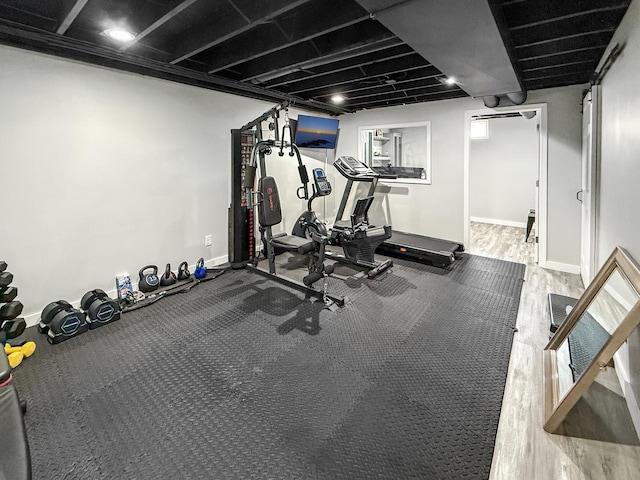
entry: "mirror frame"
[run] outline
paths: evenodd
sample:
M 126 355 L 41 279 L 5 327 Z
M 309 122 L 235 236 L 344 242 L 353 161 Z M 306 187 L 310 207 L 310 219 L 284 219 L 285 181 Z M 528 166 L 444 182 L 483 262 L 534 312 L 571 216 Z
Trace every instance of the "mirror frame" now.
M 614 355 L 634 330 L 640 323 L 640 300 L 636 301 L 631 309 L 592 360 L 588 366 L 564 397 L 560 398 L 560 391 L 558 369 L 556 353 L 596 296 L 604 286 L 609 277 L 617 270 L 625 277 L 640 296 L 640 269 L 632 257 L 621 247 L 616 247 L 610 256 L 581 296 L 565 320 L 560 326 L 548 343 L 543 352 L 543 364 L 545 417 L 544 430 L 551 433 L 558 433 L 562 423 L 570 411 L 587 390 L 597 376 L 600 370 L 609 366 Z

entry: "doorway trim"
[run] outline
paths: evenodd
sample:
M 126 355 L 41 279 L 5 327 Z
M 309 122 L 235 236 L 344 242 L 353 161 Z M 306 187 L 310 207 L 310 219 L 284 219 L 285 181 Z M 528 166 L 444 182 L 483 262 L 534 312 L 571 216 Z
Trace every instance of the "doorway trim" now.
M 542 103 L 493 109 L 465 110 L 464 125 L 464 193 L 463 220 L 464 244 L 469 246 L 470 233 L 470 125 L 473 115 L 489 115 L 499 113 L 514 113 L 524 111 L 535 111 L 540 120 L 538 172 L 538 202 L 536 216 L 536 235 L 538 239 L 538 264 L 543 268 L 547 267 L 547 199 L 548 169 L 548 150 L 547 103 Z M 524 216 L 528 212 L 522 212 Z
M 584 197 L 581 201 L 581 216 L 582 220 L 581 229 L 580 272 L 584 285 L 588 285 L 594 277 L 596 272 L 597 232 L 597 225 L 598 219 L 597 214 L 599 192 L 598 187 L 599 165 L 600 152 L 599 135 L 601 127 L 600 105 L 601 91 L 599 85 L 592 85 L 582 98 L 583 105 L 582 112 L 583 117 L 582 130 L 583 137 L 582 154 L 581 191 Z M 584 132 L 585 113 L 584 102 L 590 94 L 590 126 L 588 143 L 585 143 Z M 589 230 L 585 231 L 584 221 L 585 215 L 584 190 L 587 190 L 590 209 L 588 213 L 589 223 Z M 584 253 L 585 241 L 588 241 L 588 251 Z

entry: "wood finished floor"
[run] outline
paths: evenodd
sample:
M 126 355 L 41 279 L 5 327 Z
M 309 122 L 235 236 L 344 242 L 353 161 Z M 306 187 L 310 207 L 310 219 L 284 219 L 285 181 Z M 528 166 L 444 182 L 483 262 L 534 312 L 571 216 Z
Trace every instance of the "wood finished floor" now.
M 525 229 L 472 222 L 470 242 L 466 249 L 469 253 L 523 263 L 527 266 L 517 321 L 518 331 L 515 335 L 490 476 L 490 480 L 593 479 L 614 479 L 619 480 L 640 478 L 640 446 L 628 445 L 546 433 L 543 429 L 543 398 L 542 351 L 548 340 L 549 318 L 547 308 L 547 294 L 551 292 L 571 296 L 578 297 L 584 290 L 579 276 L 541 268 L 534 262 L 534 243 L 524 243 Z

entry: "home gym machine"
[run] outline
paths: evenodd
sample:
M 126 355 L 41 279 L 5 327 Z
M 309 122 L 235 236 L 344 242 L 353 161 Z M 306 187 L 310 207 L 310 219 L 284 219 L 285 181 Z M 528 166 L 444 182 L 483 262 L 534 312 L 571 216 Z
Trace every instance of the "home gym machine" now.
M 435 266 L 442 268 L 447 268 L 454 262 L 458 254 L 464 252 L 464 246 L 460 243 L 393 230 L 391 236 L 383 241 L 377 248 L 376 252 L 386 255 Z M 373 196 L 379 179 L 397 178 L 396 176 L 382 175 L 358 160 L 349 156 L 341 156 L 334 163 L 335 168 L 348 180 L 336 217 L 334 226 L 345 227 L 349 225 L 349 220 L 341 220 L 354 182 L 369 182 L 368 195 Z
M 302 185 L 298 190 L 298 198 L 308 200 L 308 175 L 298 149 L 292 142 L 287 110 L 290 103 L 286 101 L 239 129 L 232 130 L 232 197 L 229 212 L 229 261 L 232 268 L 246 268 L 321 300 L 328 304 L 344 305 L 345 299 L 328 294 L 326 278 L 332 271 L 332 265 L 324 266 L 324 251 L 329 239 L 324 235 L 317 233 L 307 239 L 285 234 L 273 234 L 272 227 L 282 222 L 279 192 L 274 178 L 266 174 L 266 157 L 276 150 L 280 158 L 286 154 L 290 157 L 295 157 L 298 163 L 298 171 Z M 286 251 L 309 255 L 308 272 L 302 283 L 276 273 L 275 255 Z M 256 253 L 255 234 L 256 219 L 261 236 L 263 253 L 268 263 L 268 269 L 258 268 L 258 257 Z M 274 132 L 274 139 L 263 139 L 262 128 L 264 122 L 268 122 L 269 130 Z M 278 128 L 278 119 L 282 110 L 285 110 L 285 122 L 281 133 Z M 319 280 L 323 280 L 323 287 L 319 290 L 313 287 Z M 255 185 L 257 168 L 260 172 L 257 187 Z M 289 142 L 284 138 L 288 130 Z
M 304 238 L 310 238 L 316 234 L 329 237 L 329 245 L 341 245 L 344 255 L 339 255 L 329 251 L 325 252 L 325 257 L 345 263 L 353 264 L 367 271 L 367 277 L 371 279 L 390 268 L 393 264 L 392 260 L 388 259 L 382 262 L 376 262 L 374 256 L 375 249 L 385 240 L 391 237 L 391 227 L 387 225 L 376 227 L 369 224 L 368 211 L 374 198 L 370 195 L 357 200 L 354 209 L 347 222 L 336 221 L 330 231 L 327 231 L 326 225 L 318 219 L 312 207 L 312 203 L 315 198 L 326 196 L 332 193 L 331 186 L 322 168 L 317 168 L 312 170 L 313 180 L 313 195 L 308 199 L 307 209 L 298 219 L 292 231 L 292 235 Z

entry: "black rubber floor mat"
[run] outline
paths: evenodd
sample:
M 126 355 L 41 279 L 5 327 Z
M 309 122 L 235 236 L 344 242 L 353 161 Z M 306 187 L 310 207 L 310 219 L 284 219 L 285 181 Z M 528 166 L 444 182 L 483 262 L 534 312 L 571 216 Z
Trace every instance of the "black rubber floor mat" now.
M 371 281 L 331 282 L 331 286 L 353 300 L 337 312 L 327 311 L 321 303 L 246 271 L 230 271 L 220 278 L 124 315 L 121 320 L 53 347 L 31 328 L 25 336 L 38 341 L 38 352 L 14 371 L 14 383 L 30 408 L 25 418 L 36 479 L 151 479 L 176 478 L 373 479 L 420 478 L 431 479 L 488 478 L 525 266 L 464 254 L 448 271 L 395 259 L 393 270 Z
M 604 329 L 596 319 L 587 312 L 584 312 L 582 316 L 568 335 L 568 341 L 571 365 L 574 381 L 578 379 L 610 337 L 609 333 Z

